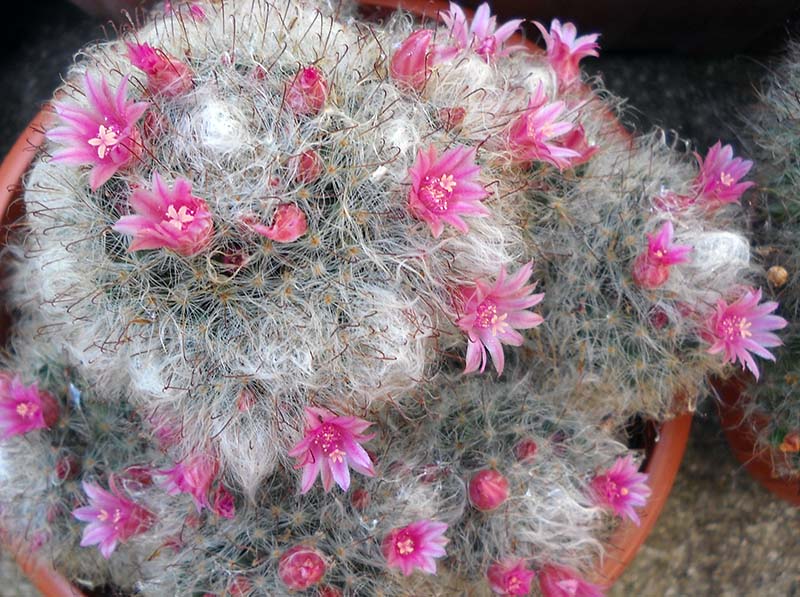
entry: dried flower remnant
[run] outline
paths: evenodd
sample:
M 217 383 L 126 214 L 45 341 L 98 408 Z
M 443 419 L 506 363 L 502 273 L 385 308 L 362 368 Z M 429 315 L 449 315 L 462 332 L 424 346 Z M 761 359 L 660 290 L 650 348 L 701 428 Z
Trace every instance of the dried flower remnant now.
M 579 61 L 588 56 L 599 57 L 597 40 L 600 34 L 589 34 L 578 37 L 575 25 L 569 21 L 563 24 L 557 19 L 552 20 L 549 32 L 541 23 L 534 21 L 533 23 L 540 31 L 546 44 L 547 57 L 550 64 L 557 76 L 561 85 L 566 88 L 579 80 L 580 76 Z
M 293 590 L 302 591 L 318 584 L 324 576 L 327 568 L 325 561 L 319 552 L 309 547 L 298 545 L 282 554 L 278 563 L 278 576 L 287 588 Z
M 647 474 L 638 472 L 638 468 L 634 462 L 630 454 L 622 458 L 618 458 L 610 469 L 594 478 L 591 484 L 594 496 L 598 504 L 610 508 L 616 515 L 629 518 L 635 525 L 640 526 L 640 519 L 635 509 L 644 506 L 652 492 L 646 483 L 648 478 Z
M 657 234 L 647 234 L 648 247 L 645 251 L 638 255 L 634 262 L 632 273 L 634 281 L 642 288 L 653 289 L 660 287 L 669 279 L 671 265 L 690 262 L 689 253 L 693 248 L 685 245 L 673 245 L 674 228 L 671 221 L 666 221 Z
M 786 434 L 777 448 L 782 452 L 787 453 L 796 453 L 800 452 L 800 431 L 793 431 Z
M 247 219 L 244 223 L 259 234 L 275 242 L 282 243 L 288 243 L 293 242 L 305 234 L 308 228 L 307 221 L 305 214 L 300 208 L 293 204 L 282 204 L 277 207 L 273 216 L 272 224 L 268 226 L 255 222 L 251 219 Z
M 27 386 L 23 384 L 20 377 L 16 375 L 12 377 L 5 373 L 0 373 L 0 439 L 7 439 L 13 436 L 22 435 L 38 429 L 46 429 L 52 427 L 59 417 L 59 407 L 55 398 L 46 391 L 39 390 L 37 383 Z
M 531 588 L 532 581 L 537 576 L 535 572 L 527 568 L 526 562 L 521 559 L 507 559 L 493 563 L 489 567 L 486 574 L 490 588 L 494 594 L 505 596 L 522 596 L 529 595 Z
M 404 527 L 393 529 L 384 539 L 380 547 L 389 567 L 400 569 L 405 576 L 412 574 L 416 568 L 430 574 L 436 574 L 436 559 L 445 556 L 446 552 L 444 548 L 448 541 L 444 534 L 448 527 L 445 523 L 429 520 L 419 520 Z

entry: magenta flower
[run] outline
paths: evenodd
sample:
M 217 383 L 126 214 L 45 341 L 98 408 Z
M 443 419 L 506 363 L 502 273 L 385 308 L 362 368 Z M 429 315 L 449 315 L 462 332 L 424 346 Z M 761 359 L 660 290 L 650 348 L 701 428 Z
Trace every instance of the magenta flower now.
M 598 147 L 594 145 L 590 145 L 586 136 L 585 130 L 583 126 L 579 124 L 562 138 L 561 143 L 562 147 L 578 152 L 577 156 L 569 160 L 572 167 L 588 162 L 594 154 L 598 151 Z
M 373 438 L 374 434 L 367 435 L 363 433 L 372 423 L 353 416 L 338 416 L 324 409 L 315 407 L 305 407 L 306 426 L 304 438 L 288 452 L 289 456 L 300 459 L 298 466 L 303 468 L 301 487 L 301 494 L 308 492 L 319 474 L 321 474 L 324 491 L 329 492 L 334 480 L 342 490 L 347 491 L 350 485 L 349 467 L 371 478 L 375 473 L 371 458 L 360 444 Z
M 436 149 L 432 144 L 427 150 L 419 149 L 415 163 L 409 170 L 412 185 L 408 198 L 409 211 L 417 218 L 427 222 L 434 236 L 438 238 L 444 229 L 444 224 L 448 223 L 464 234 L 470 229 L 460 216 L 487 217 L 491 212 L 479 202 L 489 194 L 477 180 L 480 174 L 480 168 L 475 162 L 476 149 L 458 146 L 445 152 L 442 156 L 438 158 Z
M 449 541 L 443 534 L 449 526 L 445 523 L 429 520 L 420 520 L 401 528 L 394 528 L 384 539 L 380 547 L 389 567 L 399 568 L 405 576 L 409 575 L 417 568 L 430 574 L 436 574 L 436 564 L 435 559 L 447 555 L 444 547 Z
M 422 29 L 413 32 L 401 44 L 392 56 L 389 68 L 389 73 L 392 79 L 400 86 L 419 92 L 423 90 L 432 71 L 433 66 L 450 59 L 458 53 L 458 49 L 442 47 L 431 43 L 433 38 L 433 31 L 429 29 Z
M 557 120 L 565 108 L 565 103 L 561 101 L 547 103 L 544 90 L 540 83 L 534 96 L 530 98 L 528 108 L 516 119 L 511 123 L 508 134 L 508 148 L 512 155 L 512 161 L 519 163 L 526 163 L 532 161 L 543 161 L 552 164 L 561 170 L 570 167 L 573 161 L 582 159 L 581 151 L 552 142 L 570 132 L 576 127 L 570 122 Z
M 180 493 L 189 493 L 193 497 L 198 514 L 204 508 L 214 510 L 209 501 L 209 492 L 217 474 L 219 466 L 216 458 L 208 453 L 198 453 L 191 456 L 182 462 L 176 463 L 174 467 L 158 472 L 166 477 L 162 482 L 162 486 L 166 491 L 168 495 L 176 495 Z
M 625 457 L 617 459 L 610 469 L 604 473 L 596 476 L 591 483 L 593 496 L 599 505 L 610 508 L 616 515 L 629 518 L 635 525 L 640 526 L 640 520 L 634 508 L 643 507 L 652 492 L 646 483 L 648 475 L 644 473 L 638 473 L 638 466 L 634 463 L 631 454 Z
M 498 595 L 505 596 L 524 596 L 529 595 L 531 588 L 531 584 L 536 575 L 534 571 L 528 569 L 524 560 L 520 559 L 508 559 L 492 563 L 489 567 L 486 574 L 492 592 Z
M 632 274 L 635 283 L 644 288 L 651 289 L 658 288 L 668 280 L 671 266 L 682 263 L 686 263 L 690 261 L 688 254 L 693 248 L 686 245 L 672 245 L 674 230 L 672 222 L 668 220 L 663 225 L 657 234 L 647 234 L 648 242 L 648 248 L 634 259 Z
M 599 46 L 596 42 L 600 34 L 591 34 L 578 37 L 575 25 L 569 21 L 562 26 L 558 19 L 553 19 L 549 33 L 541 23 L 534 21 L 533 23 L 540 31 L 546 43 L 548 61 L 556 73 L 560 83 L 563 87 L 567 87 L 580 78 L 579 61 L 586 56 L 599 56 L 598 52 Z
M 485 370 L 487 349 L 499 375 L 504 368 L 504 357 L 502 345 L 520 346 L 523 342 L 523 337 L 515 330 L 534 328 L 544 321 L 540 315 L 526 310 L 542 301 L 544 294 L 531 294 L 536 284 L 526 285 L 532 271 L 533 263 L 528 263 L 513 276 L 507 280 L 505 266 L 493 284 L 483 280 L 476 280 L 474 288 L 461 288 L 461 295 L 464 300 L 463 314 L 455 323 L 468 335 L 465 373 Z
M 53 160 L 80 166 L 92 166 L 89 179 L 91 189 L 96 190 L 117 172 L 139 158 L 142 152 L 141 139 L 136 123 L 149 106 L 148 102 L 127 102 L 128 77 L 124 77 L 115 93 L 111 91 L 106 80 L 101 78 L 99 85 L 87 74 L 84 78 L 84 91 L 91 107 L 85 108 L 60 101 L 54 101 L 54 108 L 63 123 L 47 132 L 47 138 L 66 147 L 53 153 Z
M 0 425 L 1 439 L 6 439 L 13 436 L 22 435 L 38 429 L 44 429 L 52 427 L 59 418 L 59 407 L 55 398 L 47 392 L 38 389 L 37 383 L 27 386 L 23 384 L 19 376 L 10 377 L 4 373 L 0 373 Z
M 152 48 L 149 44 L 127 43 L 128 56 L 133 66 L 143 71 L 147 76 L 147 87 L 149 92 L 154 95 L 161 94 L 167 97 L 173 97 L 181 95 L 191 90 L 193 84 L 191 71 L 187 65 L 159 49 Z
M 778 308 L 778 302 L 769 301 L 759 305 L 762 294 L 761 289 L 755 290 L 750 288 L 737 300 L 729 306 L 723 298 L 719 300 L 713 313 L 706 324 L 705 334 L 712 344 L 707 352 L 714 354 L 724 351 L 725 362 L 741 362 L 743 369 L 750 369 L 757 381 L 760 372 L 750 352 L 763 358 L 774 361 L 776 357 L 766 348 L 782 345 L 781 340 L 771 331 L 784 328 L 788 322 L 780 316 L 768 315 Z
M 322 72 L 314 66 L 309 66 L 300 69 L 288 87 L 286 93 L 286 103 L 295 114 L 302 115 L 317 115 L 322 109 L 327 99 L 328 93 L 327 82 Z
M 471 48 L 488 63 L 493 62 L 496 58 L 507 56 L 513 52 L 524 48 L 523 45 L 504 47 L 505 42 L 517 31 L 524 19 L 517 19 L 509 21 L 498 28 L 496 22 L 496 17 L 492 15 L 488 3 L 481 4 L 477 10 L 471 24 L 467 30 L 467 18 L 460 6 L 451 2 L 449 11 L 441 14 L 442 21 L 450 30 L 451 35 L 460 51 Z
M 108 560 L 119 542 L 125 542 L 132 537 L 145 531 L 151 526 L 155 519 L 154 515 L 141 506 L 121 495 L 113 476 L 109 480 L 110 492 L 85 481 L 81 484 L 90 501 L 90 505 L 78 508 L 71 514 L 80 521 L 91 523 L 84 529 L 81 545 L 83 547 L 98 544 L 102 556 Z
M 134 236 L 128 251 L 162 248 L 167 248 L 185 256 L 193 256 L 202 251 L 210 242 L 213 232 L 213 221 L 206 202 L 202 199 L 193 195 L 191 182 L 183 178 L 177 178 L 172 189 L 168 188 L 157 172 L 152 175 L 152 190 L 135 189 L 130 199 L 130 204 L 136 214 L 123 216 L 112 229 L 122 234 Z
M 277 207 L 273 217 L 272 225 L 268 226 L 259 223 L 251 217 L 244 218 L 243 223 L 259 234 L 279 243 L 286 243 L 293 242 L 305 234 L 308 228 L 306 216 L 300 208 L 292 204 L 282 204 Z
M 305 590 L 320 583 L 326 572 L 326 562 L 320 553 L 309 547 L 300 545 L 291 548 L 282 555 L 278 563 L 278 575 L 282 582 L 291 590 Z
M 715 145 L 710 148 L 704 161 L 696 152 L 695 156 L 700 166 L 700 171 L 695 181 L 695 185 L 700 199 L 710 202 L 716 202 L 722 204 L 737 202 L 743 193 L 755 183 L 751 182 L 737 182 L 748 173 L 752 166 L 752 162 L 741 158 L 733 158 L 733 148 L 729 145 L 722 146 L 719 140 Z
M 604 597 L 604 591 L 600 586 L 586 581 L 574 570 L 564 567 L 550 565 L 542 568 L 539 574 L 539 584 L 543 597 Z
M 509 484 L 507 478 L 499 472 L 493 469 L 483 469 L 472 476 L 469 482 L 468 489 L 468 495 L 470 503 L 478 510 L 486 512 L 491 511 L 497 508 L 507 500 L 509 493 Z

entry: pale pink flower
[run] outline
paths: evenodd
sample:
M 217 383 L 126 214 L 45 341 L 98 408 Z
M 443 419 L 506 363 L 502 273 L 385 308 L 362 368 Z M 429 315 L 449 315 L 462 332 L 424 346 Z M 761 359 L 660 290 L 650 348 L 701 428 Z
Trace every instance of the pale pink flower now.
M 148 510 L 127 498 L 122 496 L 113 476 L 109 480 L 110 493 L 97 485 L 83 481 L 82 486 L 90 502 L 89 506 L 81 507 L 73 511 L 73 516 L 81 521 L 91 523 L 84 529 L 81 547 L 97 544 L 103 557 L 108 559 L 115 549 L 118 543 L 123 543 L 135 535 L 145 532 L 152 524 L 156 518 Z
M 268 226 L 256 222 L 251 218 L 245 218 L 244 223 L 257 233 L 279 243 L 286 243 L 293 242 L 305 234 L 308 228 L 307 220 L 304 213 L 300 208 L 293 204 L 282 204 L 277 207 L 273 217 L 272 225 Z
M 349 467 L 371 478 L 375 473 L 370 457 L 361 444 L 373 438 L 374 434 L 365 435 L 364 432 L 372 423 L 354 416 L 338 416 L 324 409 L 315 407 L 306 407 L 305 412 L 306 424 L 304 438 L 288 452 L 289 456 L 300 459 L 298 466 L 303 468 L 301 491 L 304 494 L 309 491 L 320 472 L 325 492 L 330 491 L 334 480 L 342 490 L 347 491 L 350 485 Z
M 213 510 L 209 500 L 209 492 L 217 474 L 219 467 L 217 459 L 209 453 L 202 452 L 194 454 L 183 461 L 177 463 L 172 468 L 159 471 L 165 478 L 162 482 L 162 486 L 166 491 L 168 495 L 176 495 L 180 493 L 187 493 L 192 496 L 198 513 L 204 508 Z
M 532 328 L 541 324 L 543 319 L 539 314 L 526 310 L 542 301 L 544 294 L 531 294 L 536 284 L 526 285 L 532 272 L 533 263 L 528 263 L 509 279 L 504 266 L 494 284 L 484 280 L 476 280 L 474 287 L 460 289 L 463 302 L 463 315 L 455 322 L 468 336 L 465 373 L 484 370 L 486 365 L 486 351 L 488 350 L 498 374 L 501 374 L 504 366 L 504 357 L 502 345 L 520 346 L 523 342 L 523 337 L 515 330 Z
M 465 50 L 471 48 L 488 63 L 493 62 L 496 58 L 507 56 L 513 52 L 524 48 L 524 44 L 504 47 L 505 43 L 516 33 L 524 19 L 514 19 L 497 28 L 496 17 L 492 15 L 488 3 L 484 3 L 479 6 L 468 30 L 466 16 L 460 6 L 451 2 L 449 11 L 441 13 L 442 20 L 447 27 L 459 50 Z
M 509 493 L 509 484 L 507 478 L 499 472 L 493 469 L 484 469 L 473 475 L 469 482 L 468 489 L 469 502 L 477 509 L 481 511 L 490 511 L 496 509 L 507 500 Z
M 286 103 L 295 114 L 302 115 L 317 115 L 322 109 L 327 99 L 328 93 L 327 82 L 322 72 L 316 66 L 309 66 L 300 69 L 286 90 Z
M 142 152 L 141 137 L 136 125 L 148 106 L 148 102 L 127 102 L 128 76 L 123 78 L 116 92 L 112 92 L 106 80 L 102 78 L 99 83 L 86 73 L 84 80 L 84 91 L 90 107 L 85 108 L 63 101 L 54 101 L 54 108 L 62 124 L 47 132 L 47 138 L 65 147 L 54 152 L 53 160 L 75 165 L 92 167 L 89 179 L 91 189 L 96 190 L 116 173 L 140 157 Z
M 417 218 L 427 222 L 434 236 L 438 238 L 443 231 L 445 222 L 463 233 L 468 233 L 469 227 L 460 216 L 486 217 L 490 214 L 489 210 L 479 202 L 489 194 L 477 180 L 480 175 L 480 167 L 475 162 L 476 148 L 457 146 L 447 151 L 439 158 L 436 148 L 432 145 L 425 150 L 419 148 L 415 164 L 408 170 L 412 183 L 408 198 L 409 211 Z
M 581 160 L 582 156 L 580 151 L 564 146 L 563 140 L 559 143 L 554 142 L 572 131 L 576 125 L 571 122 L 558 120 L 565 108 L 564 101 L 547 102 L 543 86 L 539 84 L 536 93 L 530 98 L 528 108 L 511 123 L 508 133 L 508 149 L 514 162 L 523 163 L 534 161 L 542 161 L 552 164 L 561 170 L 570 167 L 573 161 Z
M 598 52 L 599 46 L 596 42 L 600 34 L 591 34 L 578 37 L 575 25 L 569 21 L 562 25 L 558 19 L 552 20 L 549 33 L 541 23 L 534 21 L 533 23 L 541 32 L 546 44 L 548 61 L 556 73 L 560 83 L 563 87 L 567 87 L 580 78 L 579 60 L 587 56 L 599 56 Z
M 224 485 L 220 484 L 216 489 L 213 495 L 211 510 L 220 517 L 227 519 L 234 519 L 236 510 L 234 498 L 232 494 L 228 491 Z
M 399 568 L 405 576 L 409 575 L 417 568 L 427 573 L 436 574 L 436 564 L 435 559 L 445 556 L 446 552 L 444 548 L 448 541 L 444 534 L 448 527 L 445 523 L 429 520 L 419 520 L 404 527 L 392 529 L 382 542 L 381 549 L 389 567 L 394 568 Z
M 444 47 L 432 44 L 433 36 L 433 31 L 429 29 L 422 29 L 413 32 L 403 41 L 392 56 L 389 67 L 389 73 L 391 77 L 398 85 L 418 92 L 422 91 L 425 86 L 434 66 L 452 58 L 458 53 L 458 49 Z
M 748 173 L 752 166 L 752 162 L 741 158 L 733 158 L 733 148 L 729 145 L 722 146 L 719 140 L 715 145 L 710 148 L 704 160 L 699 154 L 694 153 L 700 167 L 700 171 L 695 181 L 695 186 L 700 200 L 707 202 L 722 204 L 737 202 L 743 193 L 755 183 L 751 182 L 737 182 Z
M 136 214 L 123 216 L 112 229 L 122 234 L 134 236 L 128 251 L 162 248 L 167 248 L 185 256 L 194 256 L 207 247 L 213 234 L 213 222 L 211 214 L 205 201 L 193 195 L 191 182 L 184 178 L 177 178 L 171 190 L 158 174 L 154 172 L 152 178 L 152 190 L 138 188 L 134 190 L 129 202 Z
M 658 288 L 668 280 L 671 266 L 682 263 L 687 263 L 691 260 L 688 254 L 693 248 L 686 245 L 673 245 L 674 228 L 672 222 L 668 220 L 662 226 L 658 234 L 647 234 L 648 248 L 637 256 L 633 264 L 632 275 L 635 283 L 644 288 L 651 289 Z
M 647 474 L 638 472 L 638 468 L 630 454 L 616 460 L 610 469 L 596 476 L 591 482 L 591 486 L 594 498 L 599 505 L 610 508 L 617 516 L 629 518 L 635 525 L 640 526 L 640 519 L 634 508 L 639 508 L 645 505 L 651 493 L 650 487 L 646 484 L 648 478 Z
M 528 569 L 525 561 L 521 559 L 508 559 L 492 563 L 489 567 L 486 574 L 492 592 L 498 595 L 505 596 L 525 596 L 529 595 L 531 588 L 531 584 L 536 575 L 534 571 Z
M 563 147 L 577 152 L 578 156 L 574 157 L 569 160 L 572 167 L 588 162 L 599 149 L 597 146 L 589 144 L 584 127 L 579 124 L 562 138 L 560 142 Z
M 743 369 L 749 369 L 758 380 L 760 372 L 750 352 L 763 358 L 774 361 L 775 357 L 767 348 L 782 345 L 781 340 L 771 331 L 784 328 L 788 322 L 780 316 L 769 315 L 779 307 L 777 302 L 769 301 L 759 305 L 762 294 L 761 289 L 755 290 L 749 287 L 739 299 L 729 305 L 724 299 L 718 300 L 715 311 L 706 323 L 705 332 L 708 341 L 713 345 L 707 351 L 712 354 L 724 352 L 725 362 L 741 362 Z
M 152 95 L 161 94 L 166 97 L 173 97 L 181 95 L 191 90 L 193 85 L 192 73 L 187 65 L 159 49 L 155 49 L 148 44 L 126 43 L 129 59 L 133 65 L 143 71 L 147 76 L 147 88 Z
M 25 434 L 38 429 L 46 429 L 52 427 L 59 418 L 59 407 L 55 398 L 47 392 L 38 389 L 37 383 L 27 386 L 23 384 L 19 376 L 10 377 L 4 373 L 0 373 L 0 433 L 0 439 L 6 439 L 13 436 Z
M 291 590 L 304 590 L 316 585 L 322 580 L 326 571 L 326 562 L 320 553 L 310 547 L 299 545 L 291 548 L 280 557 L 278 564 L 278 575 L 282 582 Z
M 539 584 L 543 597 L 604 597 L 604 591 L 600 586 L 586 581 L 574 570 L 565 567 L 549 565 L 542 568 L 539 573 Z

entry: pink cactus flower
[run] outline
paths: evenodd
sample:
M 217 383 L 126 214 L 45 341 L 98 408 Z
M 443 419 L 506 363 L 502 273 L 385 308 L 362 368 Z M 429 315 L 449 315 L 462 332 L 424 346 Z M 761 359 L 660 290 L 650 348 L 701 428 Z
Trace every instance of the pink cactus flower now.
M 572 167 L 588 162 L 599 149 L 597 146 L 589 144 L 584 127 L 578 124 L 574 129 L 565 135 L 561 140 L 561 144 L 564 148 L 576 151 L 579 155 L 569 160 Z
M 480 174 L 480 168 L 475 162 L 476 148 L 457 146 L 438 157 L 436 148 L 432 145 L 425 150 L 419 149 L 414 165 L 409 169 L 412 185 L 408 198 L 408 207 L 413 216 L 428 223 L 433 234 L 437 239 L 444 230 L 444 223 L 450 224 L 462 233 L 467 233 L 469 229 L 461 216 L 486 217 L 490 214 L 489 210 L 479 202 L 489 194 L 477 180 Z
M 347 491 L 350 485 L 349 467 L 367 476 L 375 476 L 372 460 L 361 444 L 371 439 L 375 434 L 364 435 L 364 431 L 373 423 L 353 416 L 338 416 L 324 409 L 315 407 L 306 407 L 305 412 L 306 426 L 304 438 L 288 452 L 289 456 L 300 459 L 298 467 L 303 467 L 301 493 L 305 494 L 309 491 L 320 472 L 325 492 L 330 491 L 334 480 L 342 490 Z
M 226 488 L 224 485 L 220 484 L 216 489 L 213 494 L 212 504 L 211 509 L 214 513 L 222 518 L 229 519 L 233 519 L 236 513 L 234 497 Z
M 309 547 L 300 545 L 291 548 L 282 555 L 278 563 L 278 575 L 282 582 L 291 590 L 304 590 L 316 585 L 321 581 L 325 574 L 327 566 L 324 559 L 320 553 Z
M 505 596 L 525 596 L 529 595 L 531 588 L 531 584 L 536 575 L 534 571 L 528 569 L 524 560 L 520 559 L 508 559 L 501 561 L 492 563 L 489 567 L 486 574 L 492 592 L 498 595 Z
M 90 188 L 95 191 L 115 174 L 128 166 L 142 155 L 141 137 L 136 125 L 148 106 L 148 102 L 127 102 L 128 77 L 123 78 L 116 92 L 112 92 L 106 80 L 101 79 L 99 84 L 87 74 L 84 78 L 84 91 L 89 103 L 89 109 L 62 101 L 54 101 L 54 108 L 62 124 L 46 132 L 48 139 L 64 146 L 53 154 L 53 160 L 80 166 L 88 165 L 92 167 L 89 178 Z
M 429 520 L 419 520 L 404 527 L 392 529 L 382 542 L 381 549 L 389 567 L 394 568 L 399 568 L 405 576 L 409 575 L 417 568 L 427 573 L 436 574 L 436 564 L 435 559 L 445 556 L 446 552 L 444 548 L 448 541 L 444 534 L 448 527 L 445 523 Z
M 288 87 L 286 93 L 286 103 L 295 114 L 302 115 L 316 115 L 321 111 L 325 104 L 328 94 L 328 87 L 327 82 L 322 72 L 314 66 L 309 66 L 300 69 Z
M 520 346 L 523 342 L 523 337 L 515 330 L 534 328 L 544 321 L 540 315 L 526 310 L 541 302 L 545 294 L 531 294 L 536 284 L 526 285 L 531 275 L 533 264 L 528 263 L 509 279 L 504 266 L 494 284 L 483 280 L 476 280 L 474 287 L 460 289 L 463 302 L 463 315 L 455 322 L 468 336 L 465 373 L 484 370 L 486 365 L 486 351 L 488 350 L 498 374 L 502 373 L 504 365 L 504 357 L 502 345 Z
M 476 473 L 469 481 L 468 492 L 470 503 L 477 509 L 484 512 L 494 510 L 504 503 L 507 499 L 509 494 L 509 484 L 507 478 L 498 471 L 491 469 L 485 469 Z
M 600 34 L 591 34 L 578 37 L 575 25 L 569 21 L 562 26 L 558 19 L 554 19 L 551 24 L 549 33 L 541 23 L 534 21 L 533 23 L 541 32 L 546 44 L 548 61 L 556 73 L 561 87 L 568 87 L 580 78 L 579 60 L 588 56 L 598 57 L 599 46 L 596 42 Z
M 47 392 L 38 389 L 37 383 L 27 386 L 23 384 L 19 376 L 10 377 L 4 373 L 0 373 L 0 434 L 0 439 L 7 439 L 13 436 L 22 435 L 38 429 L 46 429 L 52 427 L 59 418 L 59 407 L 55 398 Z
M 219 469 L 218 461 L 214 456 L 205 452 L 194 454 L 183 461 L 176 463 L 173 468 L 157 471 L 166 478 L 162 480 L 162 486 L 166 491 L 168 495 L 176 495 L 180 493 L 192 494 L 198 514 L 204 508 L 213 510 L 212 506 L 209 501 L 209 492 Z
M 559 145 L 553 142 L 557 139 L 563 137 L 572 131 L 576 125 L 570 122 L 557 120 L 565 108 L 565 103 L 561 101 L 547 103 L 544 89 L 540 83 L 535 94 L 530 98 L 528 108 L 511 123 L 508 133 L 508 148 L 512 156 L 512 162 L 525 163 L 533 161 L 541 161 L 549 163 L 562 170 L 571 166 L 573 162 L 583 157 L 580 151 L 565 146 L 563 139 Z
M 293 204 L 280 204 L 274 213 L 272 225 L 268 226 L 255 222 L 252 218 L 246 218 L 243 223 L 248 226 L 257 233 L 279 243 L 286 243 L 293 242 L 305 234 L 308 228 L 307 220 L 305 214 L 300 208 Z
M 130 199 L 130 204 L 136 214 L 123 216 L 112 229 L 122 234 L 133 236 L 129 251 L 163 248 L 168 248 L 179 254 L 186 256 L 194 256 L 206 248 L 211 240 L 213 233 L 213 220 L 206 203 L 203 199 L 192 195 L 192 183 L 184 178 L 177 178 L 172 189 L 168 188 L 158 173 L 154 172 L 152 178 L 152 190 L 141 188 L 135 189 Z
M 647 474 L 638 472 L 638 468 L 630 454 L 625 457 L 617 459 L 610 469 L 594 478 L 591 484 L 594 498 L 599 505 L 610 508 L 616 515 L 629 518 L 635 525 L 640 526 L 640 520 L 635 509 L 645 505 L 651 492 L 646 482 L 648 478 Z
M 647 234 L 648 248 L 637 256 L 633 264 L 632 275 L 635 283 L 643 288 L 652 289 L 662 286 L 669 278 L 671 266 L 682 263 L 687 263 L 691 260 L 688 254 L 693 248 L 686 245 L 673 245 L 674 228 L 672 222 L 668 220 L 662 226 L 658 234 Z
M 128 56 L 133 66 L 143 71 L 147 76 L 147 87 L 149 92 L 154 95 L 160 94 L 166 97 L 175 97 L 186 93 L 192 89 L 193 84 L 191 71 L 187 65 L 159 49 L 152 48 L 149 44 L 127 43 Z
M 323 170 L 323 163 L 318 153 L 313 150 L 308 150 L 301 153 L 297 161 L 297 173 L 295 177 L 295 181 L 300 184 L 310 184 L 318 180 Z
M 148 510 L 127 498 L 122 496 L 113 476 L 109 480 L 110 493 L 97 485 L 84 481 L 82 485 L 91 505 L 78 508 L 72 513 L 75 518 L 89 524 L 84 530 L 80 545 L 84 547 L 97 544 L 103 557 L 108 559 L 119 543 L 123 543 L 135 535 L 145 532 L 155 522 L 155 517 Z
M 389 69 L 390 77 L 402 88 L 406 88 L 418 92 L 423 90 L 431 74 L 433 67 L 452 58 L 458 53 L 458 49 L 439 46 L 431 43 L 433 39 L 433 31 L 429 29 L 422 29 L 414 32 L 402 42 L 391 58 Z
M 505 43 L 516 33 L 524 19 L 514 19 L 497 28 L 496 17 L 491 14 L 488 3 L 484 3 L 479 6 L 468 30 L 466 16 L 460 6 L 451 2 L 449 11 L 441 14 L 442 20 L 447 27 L 459 51 L 471 48 L 489 64 L 498 58 L 507 56 L 513 52 L 524 48 L 523 44 L 505 47 Z
M 564 567 L 550 565 L 542 568 L 539 573 L 539 584 L 543 597 L 604 597 L 604 590 L 598 585 L 586 581 L 574 570 Z
M 781 341 L 772 331 L 784 328 L 788 322 L 780 316 L 768 315 L 778 308 L 778 302 L 769 301 L 759 305 L 762 294 L 761 289 L 755 290 L 750 288 L 737 300 L 729 306 L 723 298 L 717 302 L 716 309 L 706 323 L 705 334 L 712 345 L 707 351 L 712 354 L 724 352 L 725 362 L 741 362 L 743 369 L 749 369 L 758 381 L 759 370 L 750 352 L 763 358 L 774 361 L 775 357 L 767 348 L 782 345 Z
M 722 146 L 719 140 L 707 153 L 705 160 L 695 153 L 696 158 L 700 167 L 700 171 L 696 179 L 695 184 L 700 199 L 712 205 L 738 202 L 743 193 L 755 183 L 752 182 L 737 182 L 748 173 L 752 166 L 752 161 L 737 158 L 733 158 L 733 148 L 729 145 Z

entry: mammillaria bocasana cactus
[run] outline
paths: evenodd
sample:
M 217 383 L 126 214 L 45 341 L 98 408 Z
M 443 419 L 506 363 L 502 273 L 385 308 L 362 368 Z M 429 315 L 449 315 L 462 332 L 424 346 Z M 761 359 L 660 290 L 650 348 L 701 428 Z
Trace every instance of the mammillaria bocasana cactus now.
M 511 39 L 521 22 L 498 25 L 484 4 L 471 20 L 453 4 L 440 23 L 421 26 L 402 13 L 382 23 L 359 21 L 352 7 L 333 10 L 325 3 L 234 0 L 219 4 L 167 5 L 118 39 L 87 47 L 56 97 L 47 145 L 26 183 L 27 220 L 14 254 L 13 298 L 19 315 L 0 398 L 11 422 L 44 408 L 41 391 L 61 415 L 14 427 L 4 447 L 3 523 L 13 532 L 33 531 L 58 564 L 89 583 L 108 581 L 149 594 L 281 594 L 308 589 L 322 595 L 453 595 L 465 590 L 527 595 L 535 576 L 544 595 L 600 593 L 586 580 L 619 516 L 636 521 L 650 489 L 614 430 L 632 414 L 670 414 L 676 391 L 696 392 L 705 375 L 736 359 L 754 367 L 747 350 L 763 355 L 763 348 L 738 344 L 726 307 L 742 295 L 750 247 L 737 231 L 731 207 L 746 188 L 749 165 L 718 144 L 695 172 L 655 134 L 633 139 L 621 131 L 606 93 L 581 83 L 578 60 L 597 53 L 596 35 L 576 37 L 575 26 L 554 21 L 544 32 L 547 53 L 531 53 Z M 75 478 L 52 480 L 61 448 L 73 445 Z

